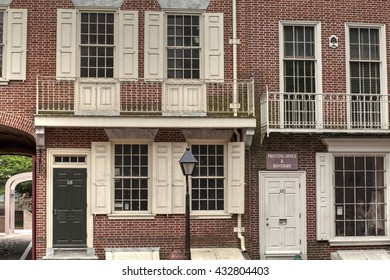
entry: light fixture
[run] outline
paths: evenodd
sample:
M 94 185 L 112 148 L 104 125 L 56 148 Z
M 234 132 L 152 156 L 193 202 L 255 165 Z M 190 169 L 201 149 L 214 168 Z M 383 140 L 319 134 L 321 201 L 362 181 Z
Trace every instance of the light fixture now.
M 39 150 L 45 149 L 45 128 L 43 127 L 36 127 L 36 148 Z
M 183 174 L 186 178 L 186 195 L 185 218 L 185 254 L 187 258 L 187 260 L 191 260 L 190 243 L 190 203 L 189 189 L 188 176 L 190 176 L 193 174 L 195 167 L 198 162 L 192 153 L 191 154 L 190 148 L 186 148 L 186 150 L 183 155 L 179 161 Z

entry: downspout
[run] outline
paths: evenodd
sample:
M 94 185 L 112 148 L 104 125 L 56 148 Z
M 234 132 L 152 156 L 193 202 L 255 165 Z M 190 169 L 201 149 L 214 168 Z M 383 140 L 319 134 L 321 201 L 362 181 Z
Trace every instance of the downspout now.
M 240 41 L 237 37 L 237 11 L 236 7 L 237 3 L 235 2 L 238 0 L 231 0 L 233 1 L 232 6 L 232 26 L 232 38 L 229 43 L 233 45 L 233 105 L 232 103 L 233 108 L 234 116 L 238 116 L 239 103 L 238 105 L 237 86 L 237 46 L 240 42 Z
M 237 38 L 237 0 L 232 0 L 232 33 L 233 31 L 232 38 L 230 42 L 233 46 L 233 108 L 234 116 L 238 116 L 239 103 L 238 105 L 237 86 L 237 45 L 241 42 Z M 245 245 L 245 238 L 242 234 L 243 230 L 242 225 L 242 214 L 237 214 L 237 236 L 240 241 L 242 253 L 245 259 L 249 259 Z M 234 129 L 234 133 L 236 134 L 237 142 L 241 142 L 241 135 L 238 129 Z

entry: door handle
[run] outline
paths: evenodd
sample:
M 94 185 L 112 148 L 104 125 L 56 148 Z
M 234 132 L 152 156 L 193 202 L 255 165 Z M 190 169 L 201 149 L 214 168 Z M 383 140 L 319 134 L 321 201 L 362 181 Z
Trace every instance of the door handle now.
M 55 208 L 53 213 L 55 217 L 57 214 L 57 209 L 56 210 Z

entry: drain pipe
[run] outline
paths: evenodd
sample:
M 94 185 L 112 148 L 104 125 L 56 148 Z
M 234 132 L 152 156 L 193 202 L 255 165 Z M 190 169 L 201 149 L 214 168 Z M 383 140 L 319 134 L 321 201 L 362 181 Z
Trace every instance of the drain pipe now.
M 243 254 L 246 254 L 247 252 L 245 245 L 245 238 L 242 234 L 243 230 L 242 225 L 242 214 L 238 214 L 237 219 L 237 236 L 241 243 L 241 250 Z
M 238 105 L 237 86 L 237 45 L 240 44 L 240 40 L 237 37 L 237 19 L 236 0 L 232 0 L 232 34 L 232 38 L 229 42 L 233 47 L 233 100 L 233 104 L 231 104 L 232 108 L 233 108 L 234 116 L 238 116 L 239 103 Z
M 229 41 L 233 46 L 233 103 L 233 108 L 234 116 L 237 116 L 238 109 L 237 82 L 237 45 L 240 44 L 240 40 L 237 37 L 237 0 L 232 0 L 232 18 L 233 16 L 232 25 L 233 32 L 232 36 L 233 38 Z M 237 236 L 240 241 L 241 245 L 241 250 L 243 255 L 245 259 L 249 259 L 245 245 L 245 239 L 242 234 L 243 230 L 242 225 L 242 214 L 237 214 Z M 238 129 L 234 129 L 234 133 L 236 134 L 237 142 L 241 142 L 241 135 Z

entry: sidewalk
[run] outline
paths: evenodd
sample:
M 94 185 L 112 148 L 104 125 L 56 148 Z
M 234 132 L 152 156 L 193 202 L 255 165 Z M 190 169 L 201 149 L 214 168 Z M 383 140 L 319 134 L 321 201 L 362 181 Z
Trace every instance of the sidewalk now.
M 0 260 L 31 260 L 31 230 L 15 230 L 14 234 L 5 235 L 4 233 L 0 233 Z

